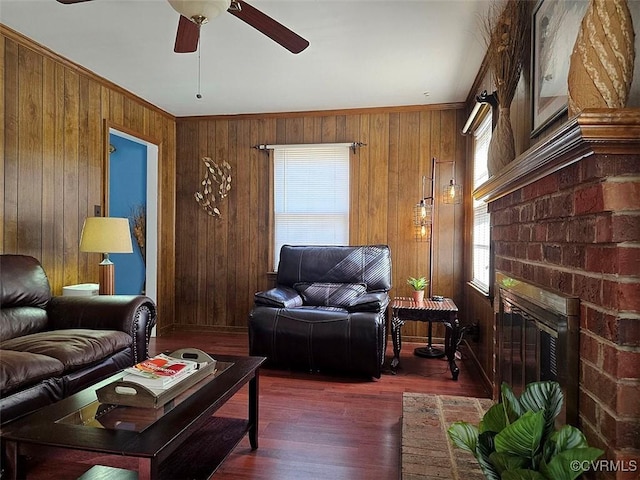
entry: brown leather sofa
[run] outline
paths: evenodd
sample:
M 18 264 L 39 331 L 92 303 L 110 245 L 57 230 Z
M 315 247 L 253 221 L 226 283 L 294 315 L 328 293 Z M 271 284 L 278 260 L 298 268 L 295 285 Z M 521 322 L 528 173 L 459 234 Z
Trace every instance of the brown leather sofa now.
M 347 246 L 296 246 L 284 245 L 281 250 L 277 276 L 277 284 L 275 288 L 255 294 L 255 303 L 248 319 L 250 355 L 266 356 L 270 365 L 290 368 L 379 378 L 385 358 L 386 344 L 386 314 L 391 286 L 391 259 L 389 247 L 385 245 Z
M 154 302 L 146 296 L 94 296 L 88 297 L 52 296 L 48 279 L 40 263 L 34 257 L 19 255 L 0 255 L 0 421 L 3 425 L 17 418 L 68 396 L 124 368 L 147 358 L 150 334 L 156 320 L 156 308 Z

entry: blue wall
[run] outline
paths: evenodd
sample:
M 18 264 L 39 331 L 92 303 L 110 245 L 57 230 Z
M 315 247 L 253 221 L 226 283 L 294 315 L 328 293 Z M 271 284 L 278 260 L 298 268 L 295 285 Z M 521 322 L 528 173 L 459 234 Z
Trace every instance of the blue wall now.
M 109 177 L 109 217 L 128 217 L 132 227 L 132 217 L 138 205 L 146 207 L 147 188 L 146 184 L 147 172 L 147 151 L 146 146 L 118 136 L 110 134 L 110 143 L 117 148 L 110 156 Z M 139 294 L 143 292 L 145 280 L 145 266 L 135 238 L 132 233 L 133 254 L 111 254 L 110 258 L 115 263 L 115 294 Z

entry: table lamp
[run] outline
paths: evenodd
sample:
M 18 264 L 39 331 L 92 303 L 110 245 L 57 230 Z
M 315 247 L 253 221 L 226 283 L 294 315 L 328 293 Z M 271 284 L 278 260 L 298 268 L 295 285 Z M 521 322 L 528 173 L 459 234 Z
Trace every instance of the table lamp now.
M 115 292 L 114 279 L 115 281 L 115 267 L 108 257 L 110 253 L 133 253 L 129 222 L 128 218 L 104 217 L 88 217 L 85 221 L 82 231 L 80 245 L 80 251 L 87 252 L 103 253 L 104 257 L 100 265 L 99 293 L 102 295 L 113 295 Z

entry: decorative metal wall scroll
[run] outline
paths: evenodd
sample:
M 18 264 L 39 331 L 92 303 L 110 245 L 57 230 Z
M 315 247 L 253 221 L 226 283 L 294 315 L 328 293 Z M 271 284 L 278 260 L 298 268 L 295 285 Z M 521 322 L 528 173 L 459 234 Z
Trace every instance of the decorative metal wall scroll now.
M 201 183 L 202 189 L 194 194 L 194 196 L 199 205 L 211 216 L 220 217 L 221 213 L 216 204 L 226 197 L 231 189 L 231 166 L 227 161 L 223 161 L 221 167 L 209 157 L 203 157 L 202 160 L 205 165 L 206 169 L 205 175 Z M 217 183 L 217 188 L 213 185 Z

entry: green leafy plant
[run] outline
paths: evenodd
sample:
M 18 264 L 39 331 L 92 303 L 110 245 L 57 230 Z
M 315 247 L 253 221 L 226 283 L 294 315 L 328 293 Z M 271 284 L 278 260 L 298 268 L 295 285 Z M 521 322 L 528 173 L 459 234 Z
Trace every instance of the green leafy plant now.
M 427 279 L 423 276 L 424 277 L 413 278 L 415 277 L 410 277 L 407 279 L 407 283 L 416 291 L 424 290 L 428 284 L 429 283 Z
M 486 478 L 490 480 L 572 480 L 578 478 L 585 470 L 581 468 L 590 464 L 604 453 L 601 449 L 589 447 L 585 437 L 579 429 L 567 424 L 556 430 L 555 421 L 561 410 L 564 397 L 558 382 L 545 381 L 529 383 L 518 400 L 508 385 L 503 383 L 501 387 L 501 402 L 491 407 L 486 413 L 477 427 L 466 422 L 455 422 L 448 428 L 448 435 L 454 445 L 473 454 L 476 458 Z

